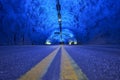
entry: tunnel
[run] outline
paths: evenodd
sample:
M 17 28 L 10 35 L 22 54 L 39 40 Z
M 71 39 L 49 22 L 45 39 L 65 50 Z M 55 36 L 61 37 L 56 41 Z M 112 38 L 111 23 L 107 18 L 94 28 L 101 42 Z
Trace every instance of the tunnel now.
M 120 80 L 120 0 L 0 0 L 0 80 Z
M 76 40 L 78 44 L 120 44 L 120 35 L 119 37 L 120 31 L 120 8 L 119 6 L 120 0 L 115 1 L 113 0 L 63 0 L 51 0 L 53 1 L 47 0 L 43 0 L 45 1 L 39 0 L 19 0 L 21 1 L 13 0 L 0 0 L 0 45 L 23 45 L 27 44 L 40 45 L 44 45 L 48 39 L 52 36 L 56 36 L 52 33 L 56 31 L 60 32 L 60 26 L 61 24 L 61 28 L 68 36 L 63 35 L 63 39 L 66 44 L 71 40 L 68 38 L 69 34 L 73 34 L 73 35 Z M 58 44 L 60 41 L 60 33 L 58 36 L 56 35 L 58 39 L 52 39 L 53 44 Z M 67 30 L 66 33 L 64 30 Z

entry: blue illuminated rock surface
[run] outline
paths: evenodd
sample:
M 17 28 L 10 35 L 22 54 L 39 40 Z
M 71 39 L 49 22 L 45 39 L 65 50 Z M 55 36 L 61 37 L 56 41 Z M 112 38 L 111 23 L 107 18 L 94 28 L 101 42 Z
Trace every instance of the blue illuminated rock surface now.
M 23 44 L 44 44 L 49 37 L 52 36 L 53 43 L 56 39 L 58 42 L 60 41 L 59 34 L 56 38 L 54 34 L 51 34 L 56 30 L 60 31 L 59 30 L 58 19 L 56 7 L 56 0 L 29 0 L 0 0 L 0 45 L 4 45 Z M 120 8 L 119 6 L 120 0 L 115 0 L 117 1 L 111 0 L 60 0 L 61 9 L 62 21 L 62 28 L 64 33 L 66 34 L 70 33 L 74 35 L 74 39 L 76 39 L 77 40 L 79 44 L 85 44 L 89 43 L 96 44 L 120 44 L 120 35 L 119 37 L 120 31 Z M 63 40 L 67 42 L 72 38 L 63 34 L 64 35 Z M 68 32 L 63 30 L 65 29 L 69 30 Z

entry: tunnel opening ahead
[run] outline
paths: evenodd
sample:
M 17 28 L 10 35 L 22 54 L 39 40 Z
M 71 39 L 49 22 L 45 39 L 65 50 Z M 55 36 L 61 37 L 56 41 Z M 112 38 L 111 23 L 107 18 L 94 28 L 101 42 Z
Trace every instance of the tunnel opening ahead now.
M 77 44 L 77 40 L 72 32 L 73 31 L 71 31 L 67 29 L 63 29 L 61 34 L 59 31 L 60 30 L 55 30 L 51 33 L 50 37 L 48 37 L 45 43 L 49 45 L 54 44 L 69 44 L 69 45 L 73 44 Z M 62 34 L 62 39 L 61 37 Z

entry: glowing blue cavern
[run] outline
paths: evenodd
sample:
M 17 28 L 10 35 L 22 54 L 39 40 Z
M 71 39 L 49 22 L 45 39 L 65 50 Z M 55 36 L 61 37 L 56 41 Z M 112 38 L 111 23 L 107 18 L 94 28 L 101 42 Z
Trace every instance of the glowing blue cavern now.
M 61 42 L 60 35 L 58 34 L 54 34 L 55 32 L 59 32 L 58 15 L 57 16 L 56 4 L 56 0 L 0 0 L 0 45 L 13 45 L 18 44 L 16 45 L 27 44 L 45 44 L 47 40 L 54 44 L 59 44 L 60 40 Z M 119 7 L 120 0 L 115 0 L 117 1 L 111 0 L 60 0 L 61 9 L 62 27 L 62 33 L 63 37 L 62 39 L 67 45 L 70 41 L 74 41 L 80 44 L 120 44 L 120 5 Z

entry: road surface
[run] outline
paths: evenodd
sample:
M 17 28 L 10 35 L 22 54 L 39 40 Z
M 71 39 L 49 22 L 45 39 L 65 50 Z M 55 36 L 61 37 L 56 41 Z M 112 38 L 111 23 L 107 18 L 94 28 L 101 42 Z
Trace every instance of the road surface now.
M 118 45 L 92 45 L 76 46 L 60 45 L 56 45 L 54 46 L 0 46 L 0 80 L 120 80 L 120 46 Z

